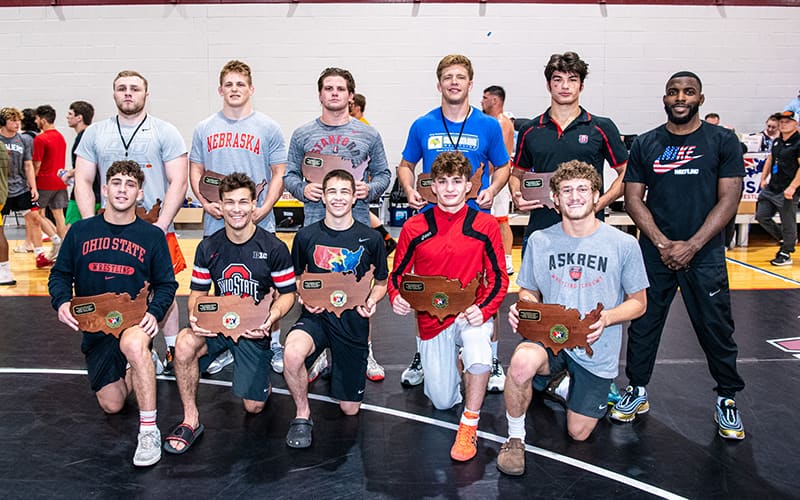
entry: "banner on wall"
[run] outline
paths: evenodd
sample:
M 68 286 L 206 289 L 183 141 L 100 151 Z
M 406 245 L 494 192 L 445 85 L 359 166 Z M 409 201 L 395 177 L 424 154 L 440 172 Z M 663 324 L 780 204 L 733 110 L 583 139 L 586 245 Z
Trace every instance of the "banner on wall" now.
M 745 176 L 743 181 L 744 183 L 744 189 L 742 194 L 741 201 L 746 201 L 753 202 L 757 201 L 758 195 L 760 191 L 760 187 L 761 175 L 764 163 L 769 155 L 767 152 L 760 152 L 758 153 L 746 153 L 744 156 Z

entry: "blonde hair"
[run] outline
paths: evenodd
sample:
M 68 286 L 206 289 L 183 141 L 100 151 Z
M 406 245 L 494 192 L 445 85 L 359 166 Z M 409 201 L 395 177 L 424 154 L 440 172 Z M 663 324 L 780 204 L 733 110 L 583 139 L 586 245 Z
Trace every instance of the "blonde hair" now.
M 474 73 L 470 59 L 463 55 L 457 54 L 450 54 L 441 59 L 438 64 L 436 72 L 437 76 L 437 80 L 441 80 L 441 76 L 445 69 L 455 65 L 463 65 L 467 70 L 470 82 L 473 79 Z

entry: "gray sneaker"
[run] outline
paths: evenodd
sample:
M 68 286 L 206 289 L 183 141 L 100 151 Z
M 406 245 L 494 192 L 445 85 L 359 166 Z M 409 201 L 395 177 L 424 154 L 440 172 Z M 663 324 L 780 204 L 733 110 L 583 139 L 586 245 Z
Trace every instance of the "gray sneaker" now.
M 282 345 L 277 345 L 272 347 L 273 357 L 272 355 L 271 364 L 272 370 L 281 375 L 284 371 L 284 357 L 283 359 L 284 349 Z
M 140 467 L 149 466 L 158 462 L 161 458 L 161 435 L 159 429 L 139 432 L 138 437 L 138 443 L 133 460 L 133 464 Z
M 233 363 L 234 359 L 232 354 L 229 349 L 225 351 L 225 352 L 217 356 L 215 360 L 210 363 L 206 371 L 209 375 L 213 375 L 218 373 L 222 371 L 225 367 Z
M 401 385 L 407 387 L 416 386 L 422 384 L 424 380 L 424 371 L 421 362 L 420 352 L 417 352 L 408 367 L 401 373 Z
M 311 383 L 321 376 L 324 376 L 324 372 L 328 369 L 329 365 L 327 355 L 328 349 L 324 349 L 318 357 L 308 371 L 308 383 Z
M 487 391 L 491 393 L 503 393 L 506 377 L 502 365 L 497 358 L 493 358 L 492 362 L 490 376 L 487 385 Z

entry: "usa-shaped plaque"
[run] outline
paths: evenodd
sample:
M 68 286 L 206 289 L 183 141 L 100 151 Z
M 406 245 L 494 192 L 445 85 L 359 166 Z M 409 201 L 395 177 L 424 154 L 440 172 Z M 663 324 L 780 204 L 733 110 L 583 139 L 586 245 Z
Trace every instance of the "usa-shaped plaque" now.
M 548 348 L 556 355 L 563 349 L 582 347 L 589 356 L 593 356 L 593 350 L 586 340 L 587 335 L 592 331 L 588 328 L 600 318 L 600 313 L 603 309 L 603 305 L 598 303 L 596 308 L 585 315 L 582 320 L 579 311 L 556 304 L 543 304 L 526 301 L 517 301 L 519 316 L 518 334 L 529 340 L 542 343 L 544 347 Z
M 539 172 L 528 172 L 514 168 L 512 174 L 520 180 L 520 191 L 523 199 L 530 201 L 533 200 L 539 200 L 541 204 L 552 209 L 556 208 L 551 196 L 550 181 L 555 172 L 537 173 Z
M 318 154 L 309 152 L 305 154 L 302 162 L 301 169 L 303 175 L 309 182 L 322 184 L 324 178 L 327 173 L 334 170 L 345 170 L 352 174 L 356 182 L 360 181 L 364 178 L 364 174 L 369 162 L 369 158 L 355 167 L 352 161 L 338 156 Z
M 91 333 L 100 332 L 119 338 L 124 330 L 140 323 L 147 311 L 148 284 L 146 282 L 134 299 L 126 292 L 119 293 L 109 292 L 97 295 L 78 297 L 73 297 L 70 306 L 73 317 L 77 318 L 79 330 Z
M 231 338 L 236 343 L 245 331 L 256 329 L 265 323 L 268 318 L 272 299 L 271 293 L 266 293 L 260 302 L 256 305 L 254 297 L 244 297 L 236 295 L 216 296 L 207 296 L 198 298 L 194 305 L 192 313 L 197 320 L 197 327 Z
M 416 189 L 425 200 L 427 203 L 437 203 L 437 198 L 431 188 L 433 181 L 430 173 L 422 173 L 417 176 Z M 482 177 L 484 168 L 483 162 L 480 167 L 475 171 L 470 179 L 471 185 L 471 189 L 469 193 L 467 193 L 466 199 L 476 199 L 481 188 Z
M 312 307 L 321 307 L 340 318 L 343 311 L 354 308 L 360 305 L 365 305 L 371 290 L 374 266 L 371 266 L 370 270 L 365 273 L 359 281 L 354 273 L 341 273 L 337 272 L 325 273 L 318 273 L 304 272 L 301 277 L 298 291 L 304 303 Z
M 450 279 L 440 276 L 423 276 L 409 273 L 404 274 L 400 288 L 400 294 L 411 306 L 415 311 L 428 313 L 435 317 L 441 322 L 449 316 L 456 315 L 464 311 L 475 302 L 478 283 L 477 277 L 463 288 L 459 279 Z
M 145 221 L 152 224 L 158 221 L 158 217 L 160 212 L 161 206 L 161 200 L 157 199 L 155 204 L 151 207 L 149 211 L 141 206 L 137 206 L 135 210 L 136 216 Z M 99 215 L 104 214 L 105 208 L 103 208 L 98 210 L 97 214 Z
M 207 200 L 210 202 L 216 202 L 220 201 L 219 188 L 221 182 L 225 175 L 209 170 L 205 170 L 200 180 L 199 185 L 200 194 Z M 257 201 L 267 184 L 265 179 L 263 179 L 256 187 L 256 199 Z

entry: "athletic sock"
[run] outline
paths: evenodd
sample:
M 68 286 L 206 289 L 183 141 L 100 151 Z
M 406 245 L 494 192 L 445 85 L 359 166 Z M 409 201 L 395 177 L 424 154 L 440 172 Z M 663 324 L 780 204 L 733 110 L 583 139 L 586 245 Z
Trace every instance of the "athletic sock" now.
M 10 265 L 9 261 L 4 261 L 6 262 L 0 262 L 0 271 L 5 270 L 11 271 L 10 270 Z
M 175 347 L 176 343 L 177 336 L 164 336 L 167 347 Z
M 157 426 L 156 422 L 157 418 L 157 410 L 148 411 L 144 411 L 140 410 L 140 425 L 139 432 L 157 430 Z
M 498 358 L 497 352 L 498 348 L 498 340 L 497 342 L 496 340 L 491 342 L 491 347 L 493 360 Z
M 514 438 L 519 438 L 524 442 L 526 434 L 525 425 L 525 412 L 519 417 L 512 417 L 506 412 L 507 423 L 508 427 L 508 435 L 509 439 Z
M 379 225 L 378 227 L 372 228 L 377 231 L 382 235 L 384 239 L 388 239 L 391 238 L 391 237 L 386 229 L 383 225 Z
M 478 425 L 480 416 L 480 410 L 476 411 L 465 408 L 461 418 L 460 422 L 466 425 L 475 427 Z
M 45 248 L 43 247 L 37 247 L 35 248 L 34 249 L 34 255 L 37 256 L 40 254 L 44 254 L 45 252 Z
M 637 396 L 647 396 L 647 392 L 645 386 L 637 386 L 635 387 L 637 394 Z
M 53 235 L 55 236 L 51 237 L 51 241 L 54 245 L 58 245 L 61 244 L 62 240 L 61 239 L 58 235 Z
M 270 347 L 272 348 L 281 347 L 280 338 L 281 333 L 280 329 L 279 329 L 272 332 L 271 337 L 271 342 Z

